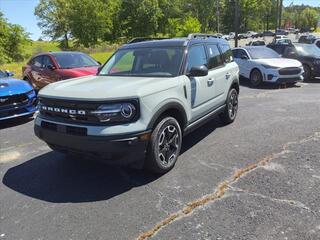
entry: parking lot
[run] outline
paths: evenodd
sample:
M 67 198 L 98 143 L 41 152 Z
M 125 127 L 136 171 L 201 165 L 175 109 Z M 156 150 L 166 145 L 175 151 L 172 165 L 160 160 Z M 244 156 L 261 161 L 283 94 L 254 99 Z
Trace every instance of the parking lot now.
M 300 83 L 296 86 L 284 89 L 268 85 L 257 89 L 248 88 L 246 81 L 242 81 L 240 92 L 238 119 L 232 124 L 224 127 L 218 119 L 210 122 L 184 138 L 182 153 L 175 168 L 167 174 L 158 177 L 135 170 L 110 166 L 95 162 L 75 159 L 66 159 L 63 155 L 53 152 L 33 135 L 33 120 L 23 121 L 9 121 L 1 123 L 0 140 L 0 239 L 320 239 L 320 114 L 320 80 L 310 83 Z

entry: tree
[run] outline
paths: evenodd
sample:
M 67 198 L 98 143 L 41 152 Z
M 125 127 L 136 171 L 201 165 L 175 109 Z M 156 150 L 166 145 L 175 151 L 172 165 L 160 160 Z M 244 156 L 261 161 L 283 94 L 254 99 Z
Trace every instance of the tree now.
M 39 23 L 38 21 L 38 26 L 43 30 L 42 33 L 47 36 L 51 37 L 54 40 L 62 40 L 61 43 L 62 47 L 69 48 L 69 38 L 70 32 L 69 19 L 70 1 L 66 0 L 40 0 L 40 1 L 36 8 L 34 14 L 38 17 Z

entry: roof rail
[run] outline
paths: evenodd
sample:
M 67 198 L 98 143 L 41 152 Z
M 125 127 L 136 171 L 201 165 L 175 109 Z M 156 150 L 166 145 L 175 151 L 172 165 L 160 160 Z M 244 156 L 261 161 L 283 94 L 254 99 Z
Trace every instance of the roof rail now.
M 141 37 L 136 37 L 138 38 L 134 38 L 127 43 L 129 44 L 141 42 L 148 41 L 156 40 L 160 40 L 169 39 L 167 38 L 157 38 Z
M 206 34 L 196 33 L 192 33 L 188 35 L 187 39 L 189 40 L 197 38 L 207 39 L 208 38 L 220 38 L 220 37 L 214 34 Z

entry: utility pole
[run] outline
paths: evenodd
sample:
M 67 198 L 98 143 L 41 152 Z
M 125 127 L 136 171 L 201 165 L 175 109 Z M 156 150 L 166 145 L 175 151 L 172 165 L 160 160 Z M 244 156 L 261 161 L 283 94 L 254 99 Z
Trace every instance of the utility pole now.
M 276 17 L 275 21 L 276 19 L 275 24 L 275 31 L 276 31 L 278 27 L 279 17 L 279 0 L 277 0 L 276 5 Z
M 238 47 L 238 41 L 239 25 L 239 15 L 240 9 L 239 4 L 239 0 L 234 0 L 235 6 L 234 5 L 235 9 L 235 16 L 234 20 L 235 36 L 235 47 Z
M 220 0 L 216 0 L 216 9 L 217 23 L 217 32 L 220 33 L 220 9 L 219 11 L 220 5 L 219 7 L 220 3 L 219 4 Z
M 279 23 L 278 27 L 281 28 L 281 22 L 282 14 L 283 0 L 280 0 L 279 11 Z

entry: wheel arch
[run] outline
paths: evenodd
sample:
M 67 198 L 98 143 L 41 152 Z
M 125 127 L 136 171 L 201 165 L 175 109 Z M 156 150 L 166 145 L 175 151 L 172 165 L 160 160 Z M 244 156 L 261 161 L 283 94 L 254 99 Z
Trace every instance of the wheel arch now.
M 148 129 L 153 129 L 156 125 L 163 117 L 168 116 L 174 117 L 178 122 L 180 126 L 182 131 L 186 128 L 188 120 L 187 119 L 187 115 L 182 105 L 178 103 L 174 102 L 166 104 L 159 109 L 154 115 L 150 121 L 148 125 Z

